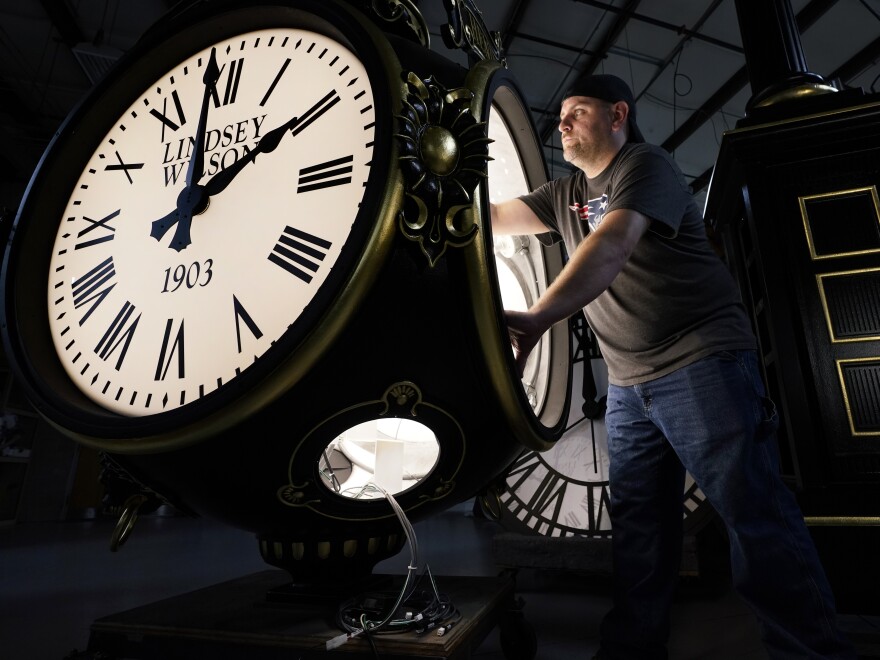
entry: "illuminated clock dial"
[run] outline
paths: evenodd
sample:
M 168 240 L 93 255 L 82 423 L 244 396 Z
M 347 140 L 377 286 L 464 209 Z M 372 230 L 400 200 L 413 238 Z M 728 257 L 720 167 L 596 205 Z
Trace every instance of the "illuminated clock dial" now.
M 271 28 L 233 35 L 192 53 L 137 93 L 95 147 L 59 219 L 51 258 L 47 296 L 51 338 L 69 378 L 92 400 L 110 411 L 131 416 L 150 415 L 185 406 L 224 386 L 244 372 L 301 318 L 326 284 L 350 238 L 370 173 L 375 131 L 373 90 L 363 63 L 342 44 L 323 34 L 296 28 Z

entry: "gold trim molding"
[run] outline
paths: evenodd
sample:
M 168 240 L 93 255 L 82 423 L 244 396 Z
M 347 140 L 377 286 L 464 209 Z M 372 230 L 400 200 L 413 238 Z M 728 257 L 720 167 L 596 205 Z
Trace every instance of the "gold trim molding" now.
M 837 197 L 855 196 L 861 193 L 869 193 L 873 202 L 875 217 L 876 222 L 880 225 L 880 200 L 876 186 L 870 186 L 852 189 L 798 197 L 798 201 L 811 259 L 815 261 L 842 257 L 876 253 L 880 253 L 880 248 L 828 254 L 817 254 L 812 231 L 810 225 L 807 203 L 816 200 L 825 200 Z
M 835 333 L 828 304 L 825 288 L 825 280 L 834 277 L 839 277 L 850 276 L 869 273 L 880 273 L 880 268 L 868 268 L 817 274 L 816 278 L 820 301 L 825 319 L 830 341 L 834 344 L 872 341 L 876 341 L 880 340 L 880 334 L 876 335 L 867 335 L 862 337 L 844 338 L 839 338 Z
M 880 355 L 873 357 L 848 359 L 841 359 L 836 361 L 836 366 L 838 374 L 846 412 L 852 436 L 857 437 L 880 437 L 880 431 L 857 431 L 854 423 L 849 394 L 847 388 L 843 370 L 845 365 L 861 363 L 866 363 L 873 362 L 880 366 Z
M 880 517 L 850 516 L 807 516 L 804 520 L 808 526 L 847 526 L 870 527 L 876 526 L 880 527 Z

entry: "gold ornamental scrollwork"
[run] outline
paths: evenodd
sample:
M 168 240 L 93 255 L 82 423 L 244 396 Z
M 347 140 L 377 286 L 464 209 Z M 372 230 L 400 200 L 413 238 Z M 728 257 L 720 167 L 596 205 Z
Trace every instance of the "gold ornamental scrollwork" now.
M 446 9 L 449 23 L 443 26 L 443 37 L 445 45 L 450 49 L 458 48 L 466 52 L 472 62 L 483 60 L 495 60 L 506 66 L 502 53 L 501 36 L 499 32 L 490 32 L 485 25 L 481 12 L 472 0 L 444 0 L 444 5 Z
M 432 77 L 423 80 L 411 72 L 406 75 L 407 93 L 398 122 L 399 161 L 404 177 L 408 202 L 400 215 L 400 229 L 407 239 L 417 242 L 433 268 L 449 246 L 460 248 L 472 242 L 478 231 L 472 220 L 473 192 L 480 181 L 487 178 L 488 146 L 492 141 L 488 137 L 487 122 L 478 122 L 471 111 L 474 92 L 465 87 L 448 91 Z
M 413 39 L 426 48 L 430 48 L 430 36 L 428 26 L 417 6 L 410 0 L 368 0 L 372 15 L 383 22 L 377 22 L 382 29 Z

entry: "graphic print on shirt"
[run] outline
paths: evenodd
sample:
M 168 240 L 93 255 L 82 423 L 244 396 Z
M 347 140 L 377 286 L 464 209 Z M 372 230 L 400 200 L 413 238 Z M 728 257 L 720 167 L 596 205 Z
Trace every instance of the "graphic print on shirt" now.
M 605 210 L 608 204 L 608 197 L 607 193 L 603 193 L 603 195 L 588 201 L 584 206 L 577 202 L 568 207 L 577 214 L 580 219 L 588 222 L 591 231 L 595 231 L 601 223 L 604 217 Z

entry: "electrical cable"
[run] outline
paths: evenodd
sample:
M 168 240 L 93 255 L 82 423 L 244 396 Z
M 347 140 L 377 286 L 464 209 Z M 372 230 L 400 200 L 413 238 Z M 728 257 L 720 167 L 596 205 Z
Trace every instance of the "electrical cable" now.
M 423 574 L 415 578 L 419 565 L 419 547 L 415 531 L 403 510 L 392 495 L 377 485 L 370 483 L 360 489 L 357 496 L 381 492 L 387 500 L 397 516 L 406 537 L 410 550 L 410 557 L 403 585 L 399 591 L 394 590 L 363 593 L 342 603 L 337 610 L 337 624 L 344 633 L 326 642 L 327 651 L 362 633 L 372 646 L 374 655 L 378 658 L 374 643 L 374 636 L 412 632 L 422 634 L 432 631 L 441 636 L 461 619 L 461 615 L 448 596 L 440 592 L 427 563 Z M 425 576 L 430 584 L 419 590 L 419 584 Z

